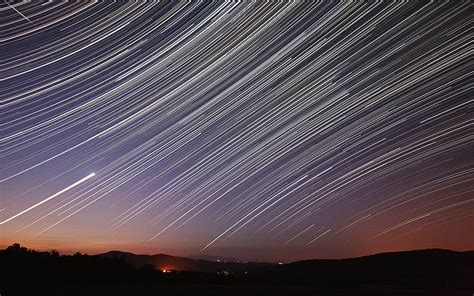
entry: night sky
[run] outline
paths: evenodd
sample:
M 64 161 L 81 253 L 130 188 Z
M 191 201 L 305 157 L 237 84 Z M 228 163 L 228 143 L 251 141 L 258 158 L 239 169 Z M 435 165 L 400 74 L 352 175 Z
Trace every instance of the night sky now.
M 427 248 L 474 249 L 474 154 L 472 112 L 472 63 L 469 37 L 472 1 L 355 2 L 304 1 L 180 2 L 27 2 L 0 2 L 1 47 L 0 238 L 2 248 L 17 241 L 31 248 L 93 253 L 117 249 L 139 253 L 183 255 L 210 254 L 251 260 L 293 260 L 309 258 L 336 258 L 365 255 L 378 252 Z

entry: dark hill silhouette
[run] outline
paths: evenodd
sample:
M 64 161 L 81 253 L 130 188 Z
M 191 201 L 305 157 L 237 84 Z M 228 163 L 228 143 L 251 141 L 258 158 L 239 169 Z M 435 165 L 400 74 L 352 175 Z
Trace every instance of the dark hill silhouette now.
M 162 254 L 154 255 L 139 255 L 117 251 L 91 256 L 78 253 L 71 255 L 60 255 L 57 251 L 39 252 L 22 247 L 17 243 L 0 252 L 0 295 L 156 295 L 168 293 L 174 295 L 347 295 L 421 295 L 442 296 L 472 295 L 474 288 L 474 251 L 458 252 L 447 250 L 422 250 L 379 254 L 356 258 L 336 260 L 305 260 L 282 265 L 258 263 L 217 262 L 177 257 Z M 159 268 L 180 270 L 178 272 L 163 273 Z
M 172 256 L 164 254 L 148 255 L 136 255 L 132 253 L 116 251 L 109 252 L 97 255 L 97 256 L 105 258 L 119 258 L 131 265 L 138 268 L 147 265 L 152 265 L 161 270 L 191 271 L 204 272 L 219 272 L 226 271 L 234 273 L 242 273 L 248 271 L 254 270 L 257 268 L 275 266 L 273 263 L 266 263 L 248 262 L 244 263 L 232 262 L 221 262 Z
M 292 281 L 302 284 L 312 282 L 316 278 L 322 280 L 326 285 L 330 286 L 334 284 L 351 286 L 360 285 L 379 285 L 413 287 L 433 287 L 437 288 L 454 287 L 474 289 L 474 251 L 459 252 L 441 249 L 429 249 L 423 250 L 383 253 L 363 257 L 337 260 L 305 260 L 279 266 L 268 274 L 275 278 L 282 278 L 289 279 L 289 274 Z

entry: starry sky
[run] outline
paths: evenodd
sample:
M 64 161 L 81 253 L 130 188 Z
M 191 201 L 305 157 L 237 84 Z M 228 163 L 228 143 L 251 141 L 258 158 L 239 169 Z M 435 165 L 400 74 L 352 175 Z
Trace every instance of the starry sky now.
M 0 3 L 1 48 L 0 247 L 19 242 L 31 248 L 95 253 L 115 249 L 149 254 L 160 253 L 179 255 L 210 254 L 252 260 L 293 260 L 309 258 L 338 258 L 370 254 L 378 252 L 427 248 L 474 249 L 474 149 L 472 127 L 472 65 L 469 32 L 473 4 L 469 1 L 350 2 L 308 1 L 182 1 L 24 2 L 7 0 Z

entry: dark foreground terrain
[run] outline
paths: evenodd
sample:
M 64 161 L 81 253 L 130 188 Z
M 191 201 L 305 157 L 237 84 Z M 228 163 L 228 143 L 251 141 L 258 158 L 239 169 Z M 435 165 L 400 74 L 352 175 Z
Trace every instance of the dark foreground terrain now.
M 18 295 L 345 295 L 440 295 L 453 296 L 462 295 L 471 296 L 474 292 L 474 252 L 457 252 L 446 250 L 425 250 L 380 254 L 364 257 L 339 260 L 310 260 L 281 265 L 256 263 L 217 262 L 176 257 L 161 254 L 152 256 L 118 252 L 111 252 L 99 255 L 60 255 L 56 252 L 37 252 L 15 244 L 0 252 L 0 292 L 1 296 Z M 165 266 L 171 268 L 163 272 Z

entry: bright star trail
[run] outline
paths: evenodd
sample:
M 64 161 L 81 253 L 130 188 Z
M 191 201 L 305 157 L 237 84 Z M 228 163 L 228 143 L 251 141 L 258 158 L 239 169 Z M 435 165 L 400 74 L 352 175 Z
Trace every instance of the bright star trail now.
M 8 245 L 17 241 L 35 248 L 95 251 L 117 249 L 148 253 L 164 252 L 176 255 L 206 253 L 261 260 L 358 256 L 382 251 L 428 248 L 474 249 L 474 155 L 472 109 L 472 48 L 469 35 L 473 4 L 469 1 L 342 2 L 314 1 L 201 1 L 74 2 L 10 1 L 0 3 L 2 68 L 0 75 L 1 94 L 0 181 L 0 245 Z
M 0 223 L 1 224 L 3 224 L 16 218 L 21 215 L 22 215 L 35 208 L 43 204 L 69 190 L 91 178 L 96 174 L 92 173 L 87 176 L 73 184 L 63 189 L 49 197 L 26 209 L 15 215 L 1 222 Z

